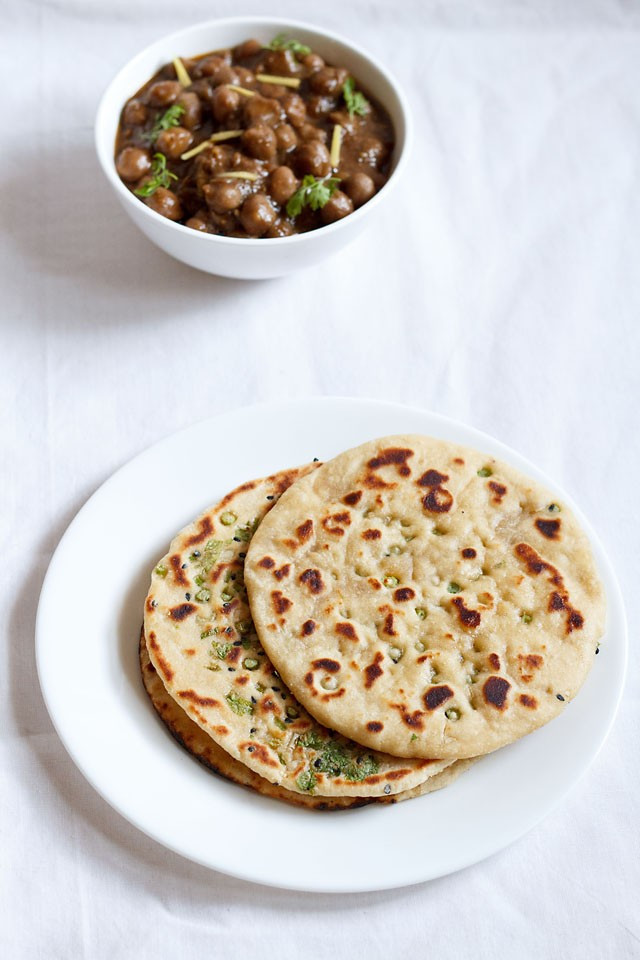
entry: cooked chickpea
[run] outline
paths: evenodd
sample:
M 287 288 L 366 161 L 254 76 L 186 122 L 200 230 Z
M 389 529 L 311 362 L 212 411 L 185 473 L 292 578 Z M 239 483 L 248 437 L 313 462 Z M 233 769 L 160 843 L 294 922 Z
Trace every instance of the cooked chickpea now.
M 150 171 L 151 167 L 151 160 L 148 151 L 135 147 L 125 147 L 119 154 L 116 160 L 116 168 L 121 178 L 128 182 L 135 182 Z
M 202 117 L 202 104 L 196 92 L 183 91 L 176 102 L 183 107 L 184 113 L 180 116 L 181 125 L 190 130 L 196 127 L 201 123 Z
M 275 155 L 277 147 L 277 142 L 275 133 L 272 128 L 264 124 L 258 124 L 245 130 L 242 136 L 242 144 L 251 157 L 261 160 L 269 160 Z
M 241 205 L 244 198 L 244 192 L 240 184 L 236 182 L 220 180 L 215 180 L 203 187 L 203 191 L 208 207 L 218 214 L 223 214 L 236 209 Z
M 304 124 L 299 131 L 301 139 L 305 142 L 318 141 L 326 143 L 328 138 L 327 131 L 319 127 L 317 127 L 312 124 Z
M 225 85 L 221 85 L 212 92 L 211 103 L 212 110 L 214 117 L 218 123 L 224 124 L 228 122 L 233 115 L 238 111 L 240 104 L 240 94 Z
M 309 73 L 313 73 L 317 72 L 325 67 L 325 62 L 321 56 L 312 52 L 303 57 L 301 62 L 305 66 Z
M 254 73 L 249 69 L 239 66 L 234 67 L 237 77 L 237 83 L 244 88 L 253 88 L 256 82 Z
M 335 110 L 336 102 L 333 98 L 327 96 L 315 95 L 310 97 L 307 102 L 307 111 L 309 115 L 317 119 L 327 117 L 331 112 Z
M 304 100 L 297 94 L 294 93 L 289 95 L 283 100 L 282 105 L 288 119 L 293 126 L 297 128 L 301 127 L 306 122 L 306 106 Z
M 314 92 L 325 96 L 336 96 L 340 93 L 345 82 L 348 76 L 348 71 L 342 68 L 330 67 L 324 67 L 312 74 L 309 79 L 309 85 Z
M 262 194 L 253 194 L 247 198 L 240 211 L 239 218 L 243 228 L 250 235 L 256 237 L 262 236 L 276 220 L 277 216 L 276 212 L 266 195 Z
M 358 172 L 347 178 L 342 184 L 345 192 L 351 199 L 355 208 L 362 205 L 370 199 L 375 192 L 375 185 L 373 179 L 367 174 Z
M 293 155 L 294 159 L 294 166 L 298 175 L 302 175 L 311 174 L 317 177 L 323 177 L 330 173 L 331 168 L 329 152 L 324 144 L 318 141 L 311 141 L 298 148 Z
M 293 127 L 288 124 L 284 123 L 279 125 L 275 128 L 275 133 L 277 142 L 277 146 L 280 151 L 289 152 L 297 146 L 298 142 L 298 137 Z
M 170 190 L 159 186 L 145 201 L 149 207 L 168 219 L 174 221 L 181 219 L 182 215 L 182 209 L 180 201 L 176 194 Z
M 359 156 L 360 162 L 365 163 L 374 168 L 378 167 L 386 155 L 386 149 L 382 141 L 375 137 L 363 137 L 360 142 L 359 149 Z
M 264 68 L 261 72 L 278 76 L 296 76 L 301 71 L 295 57 L 291 51 L 287 49 L 282 50 L 270 51 L 265 57 L 264 64 Z
M 190 218 L 185 222 L 185 226 L 198 231 L 203 232 L 208 232 L 206 220 L 196 215 Z
M 339 190 L 336 190 L 329 200 L 321 210 L 321 218 L 324 224 L 332 223 L 352 213 L 354 208 L 351 200 L 346 194 Z
M 269 181 L 270 191 L 271 195 L 275 201 L 281 205 L 285 205 L 298 188 L 299 182 L 290 167 L 286 166 L 279 166 L 271 173 Z
M 123 113 L 123 122 L 130 125 L 140 125 L 144 124 L 147 118 L 148 111 L 146 105 L 139 100 L 133 99 L 128 102 L 125 107 Z
M 275 99 L 264 97 L 259 93 L 249 98 L 245 98 L 244 107 L 244 112 L 245 120 L 248 125 L 263 123 L 273 125 L 280 120 L 282 112 L 279 102 Z
M 255 39 L 249 39 L 235 47 L 234 52 L 235 59 L 248 59 L 260 53 L 263 48 L 263 44 L 259 41 Z
M 268 238 L 277 238 L 292 235 L 294 232 L 294 228 L 288 220 L 282 220 L 282 219 L 275 222 L 269 229 L 264 236 Z
M 193 136 L 190 131 L 183 127 L 177 126 L 161 132 L 157 137 L 156 144 L 158 150 L 173 159 L 177 159 L 180 155 L 188 150 L 193 141 Z
M 148 91 L 148 100 L 151 105 L 157 107 L 167 107 L 174 103 L 183 90 L 181 84 L 177 81 L 158 81 L 151 86 Z

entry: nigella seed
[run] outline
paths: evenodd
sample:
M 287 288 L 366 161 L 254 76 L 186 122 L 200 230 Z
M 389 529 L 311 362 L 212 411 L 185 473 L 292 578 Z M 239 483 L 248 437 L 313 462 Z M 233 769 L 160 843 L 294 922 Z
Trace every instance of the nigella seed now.
M 252 746 L 249 746 L 247 749 L 247 752 L 251 753 L 255 751 L 253 750 L 256 749 Z
M 598 655 L 599 653 L 599 649 L 600 651 L 599 645 L 595 650 L 595 654 Z
M 236 641 L 234 641 L 233 646 L 240 646 L 242 643 L 241 639 Z
M 181 567 L 181 569 L 186 569 L 188 565 L 186 564 L 188 563 L 183 563 Z
M 272 691 L 276 692 L 280 692 L 280 688 L 275 686 L 273 686 L 271 687 Z
M 292 718 L 285 718 L 284 722 L 286 723 L 284 724 L 290 724 L 293 722 Z
M 185 592 L 185 597 L 188 602 L 191 598 L 191 595 L 188 591 L 186 594 Z
M 233 541 L 236 542 L 241 542 L 241 539 L 238 537 L 233 537 Z
M 314 766 L 317 770 L 318 769 L 321 767 L 321 760 L 322 759 L 318 758 L 314 761 Z
M 257 730 L 258 729 L 254 727 L 249 729 L 251 734 L 255 734 Z
M 315 457 L 313 458 L 313 462 L 319 462 L 319 458 Z
M 271 501 L 276 498 L 275 497 L 274 495 L 267 495 L 266 498 L 269 501 Z
M 231 672 L 236 672 L 236 668 L 230 667 L 228 667 L 228 671 Z
M 384 788 L 384 792 L 387 796 L 388 795 L 391 793 L 391 787 L 388 783 Z
M 561 694 L 556 694 L 557 699 L 564 702 L 565 700 L 564 696 Z
M 238 555 L 240 559 L 245 559 L 246 557 L 246 553 L 240 551 Z
M 257 701 L 255 697 L 251 696 L 251 702 L 255 704 Z M 254 730 L 255 732 L 255 727 Z
M 199 557 L 200 555 L 200 551 L 196 550 L 193 552 L 193 556 L 195 557 Z

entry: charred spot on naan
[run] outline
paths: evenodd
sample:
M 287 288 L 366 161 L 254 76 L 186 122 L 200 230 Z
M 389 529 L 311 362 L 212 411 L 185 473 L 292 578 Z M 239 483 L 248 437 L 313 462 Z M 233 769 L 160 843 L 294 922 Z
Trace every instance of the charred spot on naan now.
M 367 462 L 367 466 L 371 471 L 378 470 L 387 466 L 395 466 L 398 474 L 402 477 L 407 477 L 411 475 L 411 470 L 408 464 L 408 460 L 414 456 L 414 450 L 406 448 L 387 448 L 380 451 L 377 456 L 373 457 Z
M 514 553 L 525 565 L 526 571 L 532 575 L 537 576 L 544 572 L 548 573 L 547 581 L 557 589 L 550 591 L 548 603 L 548 612 L 566 612 L 565 625 L 565 635 L 584 627 L 584 616 L 571 603 L 562 576 L 556 567 L 541 558 L 535 549 L 528 544 L 521 542 L 514 547 Z
M 345 505 L 350 506 L 356 506 L 360 501 L 362 497 L 362 491 L 354 491 L 344 496 L 342 501 Z
M 540 533 L 546 538 L 550 540 L 560 540 L 560 533 L 561 521 L 558 519 L 546 519 L 538 518 L 535 522 L 535 526 Z
M 184 586 L 189 586 L 189 581 L 184 571 L 182 557 L 178 554 L 174 554 L 169 557 L 169 563 L 173 576 L 174 581 L 177 585 Z
M 454 696 L 454 692 L 447 684 L 432 686 L 425 692 L 422 699 L 427 710 L 431 712 L 437 709 Z
M 491 676 L 484 682 L 482 690 L 485 702 L 489 705 L 501 711 L 506 709 L 508 693 L 512 685 L 505 678 L 498 676 Z
M 198 528 L 197 532 L 193 534 L 185 540 L 184 546 L 187 548 L 198 545 L 202 543 L 212 535 L 214 529 L 209 515 L 205 514 L 198 522 Z
M 464 601 L 461 597 L 454 597 L 450 602 L 456 609 L 459 622 L 465 629 L 474 629 L 481 625 L 481 613 L 466 607 Z
M 169 609 L 169 618 L 175 622 L 182 622 L 196 611 L 197 607 L 193 604 L 189 602 L 186 602 Z
M 178 696 L 192 704 L 193 704 L 203 707 L 216 708 L 220 707 L 220 702 L 213 698 L 201 695 L 191 688 L 177 692 Z
M 291 600 L 285 596 L 282 591 L 272 591 L 271 595 L 272 605 L 276 614 L 285 614 L 293 605 Z
M 427 469 L 416 482 L 419 487 L 423 488 L 427 488 L 428 492 L 422 499 L 422 505 L 425 511 L 438 514 L 449 512 L 453 504 L 453 496 L 450 491 L 442 485 L 449 480 L 449 476 L 441 473 L 435 469 Z
M 324 588 L 324 584 L 321 572 L 318 568 L 308 568 L 299 575 L 299 582 L 308 588 L 309 591 L 313 594 L 320 594 Z
M 167 681 L 171 682 L 174 676 L 174 671 L 170 664 L 165 658 L 157 641 L 156 635 L 154 631 L 149 631 L 147 639 L 147 645 L 154 654 L 155 660 L 159 667 L 161 672 Z
M 491 498 L 492 502 L 497 505 L 501 504 L 503 499 L 507 492 L 507 486 L 496 481 L 490 480 L 487 484 L 493 495 Z
M 364 684 L 366 689 L 370 689 L 378 678 L 383 675 L 383 670 L 380 665 L 384 658 L 383 654 L 379 651 L 375 654 L 373 662 L 364 668 L 365 680 Z
M 535 697 L 525 694 L 520 694 L 518 698 L 521 705 L 529 709 L 537 709 L 538 703 Z
M 351 623 L 347 622 L 337 622 L 334 628 L 335 633 L 354 642 L 359 642 L 359 638 L 355 629 Z

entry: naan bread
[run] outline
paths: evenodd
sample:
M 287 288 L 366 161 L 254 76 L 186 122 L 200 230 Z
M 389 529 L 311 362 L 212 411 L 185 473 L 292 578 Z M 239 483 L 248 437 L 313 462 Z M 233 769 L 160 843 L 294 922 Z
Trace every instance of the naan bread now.
M 416 786 L 442 770 L 451 762 L 425 758 L 401 759 L 368 750 L 322 727 L 297 703 L 276 672 L 257 637 L 248 604 L 243 577 L 245 552 L 257 526 L 289 484 L 318 467 L 314 464 L 241 485 L 175 537 L 166 556 L 155 568 L 145 606 L 144 628 L 150 658 L 169 694 L 203 730 L 232 756 L 269 781 L 300 793 L 336 797 L 385 796 Z M 287 577 L 285 566 L 270 575 L 274 585 Z
M 587 675 L 604 625 L 605 601 L 587 539 L 570 510 L 540 485 L 517 470 L 479 452 L 428 437 L 400 436 L 373 441 L 344 453 L 295 483 L 282 497 L 254 536 L 245 564 L 245 578 L 258 635 L 271 660 L 298 700 L 322 723 L 363 744 L 400 756 L 461 758 L 493 751 L 553 719 L 574 696 Z
M 139 654 L 142 677 L 146 691 L 156 712 L 173 736 L 188 752 L 212 771 L 237 784 L 251 789 L 263 795 L 297 806 L 320 811 L 330 811 L 350 809 L 377 802 L 387 804 L 418 797 L 447 786 L 474 761 L 461 761 L 454 763 L 419 786 L 388 797 L 371 798 L 361 797 L 325 797 L 302 794 L 287 790 L 268 781 L 231 756 L 200 728 L 173 699 L 167 692 L 149 658 L 143 632 L 141 632 Z

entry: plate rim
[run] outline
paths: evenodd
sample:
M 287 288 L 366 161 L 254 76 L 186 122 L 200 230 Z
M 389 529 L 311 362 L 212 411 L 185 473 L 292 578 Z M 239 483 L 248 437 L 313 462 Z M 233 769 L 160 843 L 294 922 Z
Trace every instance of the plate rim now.
M 222 411 L 173 431 L 144 448 L 111 473 L 82 504 L 62 534 L 52 555 L 41 588 L 35 623 L 36 668 L 42 696 L 53 726 L 65 749 L 77 768 L 105 802 L 136 829 L 173 852 L 205 867 L 247 882 L 298 892 L 342 894 L 398 889 L 452 874 L 496 854 L 525 835 L 554 810 L 580 781 L 597 758 L 614 724 L 625 688 L 628 660 L 628 627 L 623 595 L 612 563 L 598 534 L 571 495 L 525 456 L 499 439 L 467 423 L 431 410 L 398 402 L 361 397 L 312 395 L 281 400 L 268 400 Z M 554 796 L 539 803 L 537 811 L 497 843 L 486 843 L 472 856 L 464 855 L 453 857 L 447 869 L 430 872 L 426 870 L 387 882 L 364 880 L 360 883 L 334 881 L 315 883 L 306 878 L 291 882 L 270 878 L 269 872 L 238 868 L 228 863 L 213 862 L 211 857 L 200 857 L 143 822 L 108 793 L 108 789 L 93 776 L 56 712 L 44 667 L 46 644 L 44 625 L 58 564 L 77 528 L 81 528 L 85 514 L 121 475 L 140 467 L 148 456 L 193 432 L 209 429 L 224 419 L 285 411 L 289 413 L 302 406 L 321 406 L 339 408 L 345 404 L 371 410 L 376 408 L 426 418 L 431 434 L 435 425 L 441 430 L 467 434 L 469 439 L 463 442 L 496 455 L 538 479 L 564 498 L 576 515 L 588 535 L 607 597 L 607 618 L 617 618 L 619 634 L 616 638 L 619 684 L 610 700 L 606 722 L 600 729 L 587 759 Z M 331 813 L 331 819 L 354 815 L 352 810 Z M 363 435 L 362 443 L 371 438 Z M 305 812 L 316 818 L 318 813 Z

